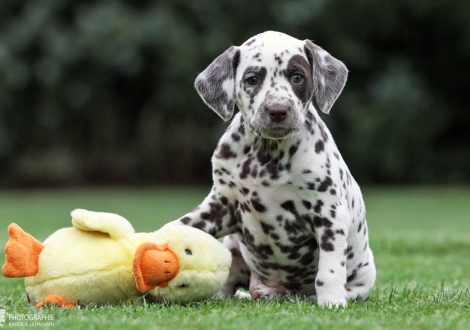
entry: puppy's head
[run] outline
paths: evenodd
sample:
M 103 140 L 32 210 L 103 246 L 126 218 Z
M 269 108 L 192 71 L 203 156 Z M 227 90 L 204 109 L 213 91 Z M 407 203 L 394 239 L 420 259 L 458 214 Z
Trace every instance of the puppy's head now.
M 323 112 L 328 113 L 344 87 L 347 77 L 347 69 L 344 64 L 315 44 L 308 40 L 301 41 L 279 32 L 268 31 L 251 38 L 239 47 L 232 46 L 212 62 L 196 79 L 195 87 L 206 104 L 225 120 L 229 120 L 232 116 L 236 104 L 255 135 L 265 138 L 281 139 L 299 130 L 302 126 L 308 106 L 314 95 L 318 105 Z

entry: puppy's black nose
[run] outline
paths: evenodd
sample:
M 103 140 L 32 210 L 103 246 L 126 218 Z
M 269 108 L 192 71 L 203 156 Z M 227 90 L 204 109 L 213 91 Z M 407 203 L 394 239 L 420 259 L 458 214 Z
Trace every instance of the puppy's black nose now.
M 280 105 L 274 105 L 267 108 L 268 115 L 271 120 L 275 122 L 279 123 L 283 121 L 287 118 L 288 111 L 288 107 Z

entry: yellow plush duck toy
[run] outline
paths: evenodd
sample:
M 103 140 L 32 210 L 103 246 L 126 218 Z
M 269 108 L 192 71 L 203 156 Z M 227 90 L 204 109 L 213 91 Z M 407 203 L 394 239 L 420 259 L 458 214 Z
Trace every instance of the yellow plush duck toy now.
M 146 294 L 146 298 L 154 301 L 181 302 L 198 300 L 210 298 L 220 289 L 227 279 L 231 262 L 231 254 L 219 241 L 202 231 L 188 226 L 177 226 L 165 227 L 153 233 L 135 233 L 131 224 L 124 218 L 115 214 L 77 209 L 71 213 L 73 227 L 59 229 L 42 243 L 22 230 L 19 226 L 13 223 L 8 228 L 10 238 L 5 247 L 6 260 L 2 270 L 4 277 L 26 277 L 26 291 L 31 302 L 39 308 L 45 305 L 54 304 L 65 307 L 73 307 L 77 305 L 117 303 L 123 301 L 135 300 Z

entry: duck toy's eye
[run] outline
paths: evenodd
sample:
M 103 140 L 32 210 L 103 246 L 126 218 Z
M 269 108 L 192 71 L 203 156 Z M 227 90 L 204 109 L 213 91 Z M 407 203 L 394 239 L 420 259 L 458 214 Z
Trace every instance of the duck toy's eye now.
M 181 288 L 184 288 L 189 287 L 189 284 L 184 283 L 178 286 Z
M 187 255 L 192 255 L 192 251 L 188 249 L 185 249 L 186 256 Z

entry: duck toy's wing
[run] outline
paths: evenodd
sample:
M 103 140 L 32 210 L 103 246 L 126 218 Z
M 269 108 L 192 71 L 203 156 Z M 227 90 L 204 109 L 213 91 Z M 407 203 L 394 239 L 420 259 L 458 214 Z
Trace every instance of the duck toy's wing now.
M 76 209 L 71 212 L 73 226 L 78 229 L 85 231 L 96 231 L 108 234 L 112 240 L 117 240 L 135 232 L 133 227 L 128 220 L 121 216 L 113 213 L 97 212 L 80 209 Z

